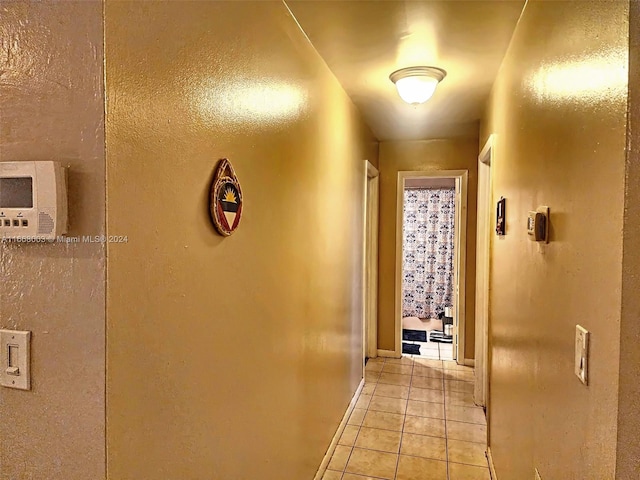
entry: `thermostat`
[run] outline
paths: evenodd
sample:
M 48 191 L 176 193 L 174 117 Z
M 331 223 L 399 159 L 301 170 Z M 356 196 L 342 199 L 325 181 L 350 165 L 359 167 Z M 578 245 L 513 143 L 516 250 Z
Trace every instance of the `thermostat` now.
M 527 232 L 531 240 L 535 241 L 548 243 L 548 225 L 549 207 L 541 207 L 534 211 L 530 211 L 527 220 Z
M 64 169 L 58 162 L 50 161 L 25 161 L 23 162 L 0 162 L 0 238 L 21 242 L 29 242 L 41 240 L 51 240 L 67 232 L 67 196 L 66 173 Z

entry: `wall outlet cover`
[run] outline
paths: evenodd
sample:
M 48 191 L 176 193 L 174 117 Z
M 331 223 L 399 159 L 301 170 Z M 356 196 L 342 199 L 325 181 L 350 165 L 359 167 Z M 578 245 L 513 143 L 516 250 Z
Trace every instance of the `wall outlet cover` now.
M 31 386 L 30 379 L 30 351 L 31 331 L 24 331 L 6 330 L 2 329 L 0 332 L 0 386 L 10 388 L 24 390 L 30 390 Z

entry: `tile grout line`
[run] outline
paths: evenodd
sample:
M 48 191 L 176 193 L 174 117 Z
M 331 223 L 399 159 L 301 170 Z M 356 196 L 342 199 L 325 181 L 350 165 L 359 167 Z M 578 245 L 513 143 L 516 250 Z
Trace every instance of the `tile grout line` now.
M 395 471 L 394 476 L 394 480 L 397 480 L 398 471 L 403 439 L 404 437 L 404 431 L 407 413 L 408 405 L 411 389 L 411 384 L 413 377 L 413 372 L 415 365 L 412 359 L 411 366 L 411 370 L 409 390 L 407 394 L 407 398 L 405 402 L 405 405 L 403 419 L 402 428 L 400 436 L 400 442 L 398 448 L 398 454 L 397 458 Z
M 366 415 L 369 410 L 370 402 L 369 402 L 365 411 L 362 421 L 358 427 L 358 431 L 354 440 L 353 445 L 351 445 L 351 449 L 344 466 L 341 473 L 341 480 L 345 473 L 349 473 L 346 470 L 354 450 L 356 447 L 356 443 L 364 422 Z M 372 398 L 377 386 L 380 374 L 380 372 L 374 372 L 379 374 L 376 380 L 374 389 L 371 395 Z M 359 401 L 363 393 L 361 392 L 356 403 L 357 405 L 357 401 Z M 386 363 L 386 360 L 384 360 L 380 363 Z M 365 379 L 365 386 L 367 383 Z
M 443 375 L 442 379 L 443 393 L 443 411 L 445 431 L 445 456 L 446 460 L 447 480 L 450 480 L 450 472 L 449 449 L 449 437 L 448 432 L 447 409 L 447 392 L 445 387 L 444 364 L 443 366 Z
M 362 422 L 357 426 L 358 428 L 358 432 L 357 432 L 352 445 L 351 446 L 351 450 L 346 462 L 342 473 L 341 478 L 345 476 L 344 475 L 350 459 L 352 455 L 355 448 L 356 442 L 362 428 L 362 425 L 364 421 L 364 417 L 368 411 L 368 406 L 367 404 L 367 409 L 365 409 L 365 413 L 363 417 Z M 361 393 L 358 399 L 359 400 L 362 394 L 363 393 Z M 375 392 L 375 388 L 374 386 L 374 390 Z M 365 384 L 366 386 L 366 381 Z

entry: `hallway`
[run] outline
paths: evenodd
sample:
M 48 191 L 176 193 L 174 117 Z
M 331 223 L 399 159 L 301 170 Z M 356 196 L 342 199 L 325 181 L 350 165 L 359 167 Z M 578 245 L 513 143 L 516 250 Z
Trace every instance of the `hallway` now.
M 490 480 L 572 480 L 640 480 L 640 193 L 640 75 L 640 3 L 628 1 L 461 0 L 71 1 L 0 0 L 0 308 L 0 480 Z M 414 282 L 420 295 L 451 269 L 434 254 L 437 272 L 421 275 L 426 261 L 417 259 L 414 279 L 403 276 L 403 198 L 408 178 L 459 178 L 459 219 L 454 302 L 435 301 L 454 310 L 453 344 L 412 345 L 424 358 L 404 357 L 403 343 L 406 315 L 435 319 L 441 312 L 403 312 L 402 282 Z M 25 174 L 24 164 L 56 164 L 53 175 Z M 416 252 L 439 243 L 440 229 L 416 240 Z
M 399 359 L 379 357 L 368 361 L 364 386 L 323 479 L 328 480 L 363 480 L 368 479 L 407 480 L 490 480 L 486 456 L 486 421 L 483 410 L 475 406 L 472 397 L 474 375 L 471 367 L 458 366 L 455 362 L 406 357 Z

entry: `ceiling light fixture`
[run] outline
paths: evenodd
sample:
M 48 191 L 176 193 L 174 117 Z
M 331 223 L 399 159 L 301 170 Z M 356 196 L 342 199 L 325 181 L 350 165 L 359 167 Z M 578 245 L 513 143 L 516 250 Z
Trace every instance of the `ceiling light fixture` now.
M 399 95 L 406 103 L 413 104 L 422 104 L 432 97 L 438 84 L 446 75 L 446 71 L 436 67 L 424 66 L 414 66 L 400 69 L 392 73 L 389 78 L 396 86 Z

